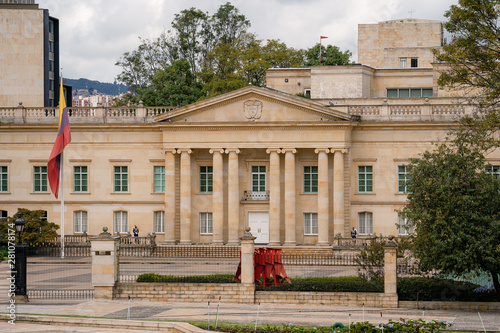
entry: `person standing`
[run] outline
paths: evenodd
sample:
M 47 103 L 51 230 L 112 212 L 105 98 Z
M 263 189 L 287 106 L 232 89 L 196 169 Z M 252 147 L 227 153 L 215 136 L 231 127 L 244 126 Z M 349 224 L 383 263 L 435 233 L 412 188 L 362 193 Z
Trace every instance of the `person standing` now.
M 139 238 L 138 240 L 139 234 L 139 230 L 136 224 L 132 230 L 134 237 L 137 237 L 135 241 L 138 245 L 139 242 Z
M 357 236 L 357 231 L 354 226 L 353 228 L 352 226 L 351 234 L 351 238 L 355 239 Z

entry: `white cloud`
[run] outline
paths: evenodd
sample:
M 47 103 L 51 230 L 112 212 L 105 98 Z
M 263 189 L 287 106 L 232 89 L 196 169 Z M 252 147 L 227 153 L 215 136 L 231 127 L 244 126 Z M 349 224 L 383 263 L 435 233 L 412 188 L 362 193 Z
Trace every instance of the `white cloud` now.
M 50 15 L 60 19 L 60 43 L 61 65 L 64 69 L 64 76 L 70 78 L 78 78 L 82 77 L 111 83 L 120 72 L 120 68 L 114 65 L 124 52 L 133 50 L 140 44 L 139 37 L 155 38 L 164 30 L 168 30 L 175 15 L 184 9 L 194 7 L 212 14 L 228 0 L 150 0 L 146 1 L 126 0 L 38 0 L 40 7 L 49 10 Z M 290 47 L 307 49 L 318 43 L 320 34 L 329 37 L 324 43 L 338 46 L 343 50 L 349 49 L 354 55 L 354 61 L 357 57 L 357 25 L 365 23 L 376 23 L 380 21 L 411 17 L 444 21 L 443 13 L 458 0 L 421 0 L 417 2 L 409 0 L 352 0 L 348 2 L 336 0 L 235 0 L 230 2 L 251 21 L 250 31 L 256 33 L 260 39 L 279 39 Z

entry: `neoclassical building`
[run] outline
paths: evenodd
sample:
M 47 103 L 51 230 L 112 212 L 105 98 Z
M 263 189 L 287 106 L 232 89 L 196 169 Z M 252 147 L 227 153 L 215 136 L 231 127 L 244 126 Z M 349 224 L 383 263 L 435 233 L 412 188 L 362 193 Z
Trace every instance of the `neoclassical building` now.
M 267 70 L 267 88 L 251 86 L 180 108 L 145 107 L 109 108 L 71 108 L 70 118 L 72 141 L 64 151 L 65 234 L 99 233 L 104 225 L 115 233 L 127 233 L 137 224 L 141 236 L 155 232 L 159 242 L 187 244 L 237 244 L 248 225 L 260 244 L 292 246 L 299 245 L 329 246 L 338 234 L 347 237 L 354 226 L 362 237 L 374 234 L 404 234 L 407 230 L 396 225 L 406 223 L 397 215 L 407 198 L 407 167 L 409 160 L 445 138 L 446 133 L 460 116 L 473 110 L 473 106 L 460 102 L 459 93 L 438 88 L 436 84 L 440 65 L 433 63 L 432 50 L 443 43 L 441 22 L 408 19 L 359 26 L 360 65 Z M 46 164 L 56 135 L 56 109 L 20 106 L 0 109 L 0 215 L 11 216 L 20 208 L 45 210 L 50 221 L 58 223 L 61 219 L 61 206 L 48 189 Z M 488 157 L 498 172 L 500 157 L 498 153 Z M 297 97 L 299 92 L 312 98 Z

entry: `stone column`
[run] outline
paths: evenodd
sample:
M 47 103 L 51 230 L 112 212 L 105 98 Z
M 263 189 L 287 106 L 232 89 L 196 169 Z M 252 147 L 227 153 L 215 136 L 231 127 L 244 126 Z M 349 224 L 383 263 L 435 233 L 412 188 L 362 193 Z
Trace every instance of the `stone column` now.
M 333 204 L 334 208 L 333 212 L 334 216 L 334 234 L 340 233 L 345 236 L 344 234 L 345 230 L 344 215 L 344 207 L 345 203 L 344 196 L 344 153 L 346 153 L 346 150 L 339 150 L 334 150 L 334 165 L 333 194 Z
M 191 172 L 191 160 L 190 155 L 193 151 L 190 149 L 178 149 L 177 152 L 181 154 L 180 169 L 180 244 L 191 244 Z
M 92 276 L 92 284 L 94 288 L 94 299 L 107 300 L 111 300 L 113 297 L 113 292 L 119 276 L 118 254 L 119 236 L 112 236 L 108 231 L 108 227 L 103 227 L 103 232 L 96 237 L 90 238 L 91 244 L 91 250 L 92 262 L 91 266 Z
M 241 150 L 232 148 L 234 149 L 226 149 L 225 151 L 228 155 L 228 244 L 233 245 L 238 245 L 239 241 L 239 228 L 240 200 L 239 177 L 239 170 L 238 155 Z
M 241 244 L 241 284 L 254 284 L 254 241 L 256 237 L 252 236 L 250 232 L 250 228 L 247 226 L 244 236 L 240 238 Z
M 269 187 L 270 191 L 269 206 L 269 226 L 270 230 L 269 239 L 269 246 L 274 246 L 281 245 L 280 234 L 280 224 L 281 220 L 280 215 L 280 206 L 281 202 L 280 197 L 280 158 L 279 154 L 281 151 L 281 149 L 274 148 L 270 148 L 265 151 L 270 155 L 270 182 Z
M 213 154 L 213 181 L 212 206 L 213 235 L 212 242 L 214 244 L 223 244 L 223 157 L 224 149 L 220 148 L 215 149 L 210 149 L 209 153 Z
M 396 243 L 393 240 L 393 235 L 389 236 L 389 240 L 384 248 L 384 286 L 385 284 L 384 293 L 387 294 L 397 294 L 397 257 L 396 253 L 397 247 Z
M 295 201 L 296 196 L 295 179 L 295 157 L 294 155 L 297 151 L 293 148 L 282 149 L 282 151 L 285 155 L 285 215 L 285 241 L 284 245 L 292 246 L 296 244 L 296 220 L 295 211 L 296 205 Z
M 175 200 L 175 195 L 176 191 L 175 186 L 175 157 L 176 149 L 167 149 L 164 151 L 165 155 L 165 215 L 164 213 L 165 221 L 165 239 L 166 243 L 171 244 L 175 244 L 175 217 L 176 213 Z
M 318 240 L 317 245 L 327 246 L 329 243 L 329 184 L 328 155 L 329 149 L 319 148 L 314 151 L 318 156 L 318 201 L 317 205 L 318 217 Z

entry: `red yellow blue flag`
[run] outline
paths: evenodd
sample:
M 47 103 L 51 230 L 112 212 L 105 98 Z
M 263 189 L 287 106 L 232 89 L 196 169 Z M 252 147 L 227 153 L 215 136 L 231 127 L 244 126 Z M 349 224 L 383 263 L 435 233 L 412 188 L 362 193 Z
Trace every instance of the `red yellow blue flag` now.
M 62 152 L 67 144 L 71 142 L 71 138 L 69 118 L 64 96 L 63 85 L 63 80 L 61 76 L 60 89 L 59 118 L 58 133 L 47 165 L 48 177 L 49 183 L 53 194 L 58 198 L 59 182 Z

